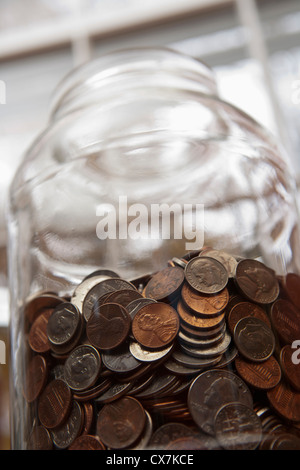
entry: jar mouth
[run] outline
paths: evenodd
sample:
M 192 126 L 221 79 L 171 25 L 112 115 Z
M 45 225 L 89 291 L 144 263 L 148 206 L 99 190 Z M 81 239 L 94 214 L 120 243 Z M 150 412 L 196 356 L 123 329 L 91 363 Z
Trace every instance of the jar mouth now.
M 121 49 L 108 53 L 71 71 L 58 85 L 54 93 L 50 107 L 50 123 L 83 107 L 95 102 L 95 97 L 101 96 L 107 99 L 116 93 L 121 94 L 130 89 L 165 88 L 171 88 L 197 92 L 209 95 L 218 96 L 217 82 L 213 70 L 202 61 L 167 47 L 134 47 L 136 48 Z

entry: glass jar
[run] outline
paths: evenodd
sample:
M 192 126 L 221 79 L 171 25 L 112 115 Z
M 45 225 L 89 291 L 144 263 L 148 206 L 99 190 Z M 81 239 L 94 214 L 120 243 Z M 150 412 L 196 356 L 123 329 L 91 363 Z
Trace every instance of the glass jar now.
M 209 246 L 234 256 L 235 261 L 251 258 L 264 263 L 282 279 L 290 272 L 299 273 L 299 236 L 294 181 L 287 162 L 277 144 L 259 124 L 241 111 L 220 99 L 213 71 L 199 61 L 171 50 L 141 48 L 108 54 L 74 71 L 61 82 L 54 96 L 48 126 L 27 152 L 11 186 L 8 220 L 9 236 L 9 262 L 11 293 L 11 358 L 12 448 L 21 449 L 45 447 L 64 448 L 72 446 L 68 440 L 53 441 L 53 434 L 65 421 L 47 423 L 49 409 L 41 424 L 41 403 L 48 385 L 57 379 L 62 390 L 66 383 L 58 371 L 79 344 L 91 345 L 101 365 L 101 374 L 83 390 L 68 387 L 60 413 L 70 416 L 76 403 L 87 421 L 97 399 L 97 413 L 114 400 L 103 400 L 95 388 L 117 376 L 122 385 L 135 374 L 115 374 L 104 362 L 105 351 L 118 350 L 117 345 L 102 349 L 92 342 L 87 327 L 97 294 L 97 286 L 106 279 L 122 279 L 148 299 L 144 289 L 154 273 L 160 272 L 168 266 L 184 272 L 187 263 Z M 65 308 L 76 319 L 76 343 L 64 338 L 64 348 L 60 348 L 57 337 L 49 344 L 49 318 Z M 156 426 L 163 424 L 166 417 L 157 401 L 156 408 Z M 177 311 L 178 296 L 165 303 Z M 153 416 L 146 410 L 147 422 L 154 432 Z M 166 420 L 185 421 L 174 412 Z M 61 315 L 58 329 L 68 335 Z M 78 434 L 92 434 L 91 427 L 82 428 Z M 134 335 L 130 326 L 123 347 Z M 89 302 L 86 316 L 82 308 L 89 294 Z M 54 395 L 62 397 L 57 389 L 50 397 L 48 389 L 48 405 Z M 119 448 L 99 441 L 98 446 Z M 161 352 L 163 342 L 153 349 Z M 95 396 L 87 402 L 92 388 Z M 125 448 L 131 448 L 138 444 L 131 442 Z M 160 304 L 167 299 L 155 298 Z

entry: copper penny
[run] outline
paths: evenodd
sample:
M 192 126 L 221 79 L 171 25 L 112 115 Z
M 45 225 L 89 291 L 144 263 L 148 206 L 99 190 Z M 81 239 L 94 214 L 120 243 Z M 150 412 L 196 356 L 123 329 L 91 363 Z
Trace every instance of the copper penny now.
M 194 258 L 187 263 L 185 270 L 185 279 L 192 288 L 201 293 L 208 294 L 215 294 L 221 291 L 226 287 L 228 280 L 228 273 L 224 265 L 214 258 L 204 256 Z
M 93 310 L 99 308 L 109 294 L 113 292 L 118 291 L 125 289 L 136 290 L 135 286 L 131 283 L 125 280 L 118 278 L 110 278 L 102 281 L 92 287 L 86 294 L 83 300 L 82 308 L 82 312 L 84 317 L 87 322 L 91 315 Z M 84 281 L 89 283 L 89 280 Z
M 121 345 L 129 335 L 131 323 L 131 319 L 126 309 L 120 305 L 111 303 L 101 305 L 98 309 L 93 309 L 91 316 L 86 325 L 86 333 L 89 340 L 93 346 L 101 350 L 108 350 L 113 349 Z
M 251 301 L 261 304 L 269 304 L 275 301 L 279 294 L 279 283 L 273 271 L 257 260 L 249 259 L 244 259 L 239 262 L 236 269 L 236 282 L 239 288 L 246 297 Z
M 92 387 L 95 383 L 100 373 L 101 367 L 101 358 L 98 350 L 91 346 L 86 344 L 76 347 L 69 355 L 64 366 L 64 376 L 65 380 L 71 389 L 75 391 L 82 391 Z
M 26 399 L 28 403 L 31 403 L 38 398 L 42 391 L 46 383 L 48 376 L 48 369 L 46 361 L 44 357 L 40 355 L 35 355 L 28 364 L 28 368 L 26 372 L 26 376 L 24 390 L 24 394 Z
M 280 366 L 275 358 L 272 356 L 264 362 L 258 362 L 260 363 L 245 360 L 241 357 L 236 357 L 235 362 L 236 369 L 238 373 L 244 381 L 253 387 L 260 390 L 268 390 L 273 388 L 280 382 L 281 378 L 281 370 Z
M 240 403 L 230 403 L 222 407 L 218 412 L 215 419 L 214 428 L 217 439 L 222 447 L 227 450 L 255 450 L 258 446 L 262 438 L 262 425 L 259 418 L 252 408 Z
M 203 294 L 198 292 L 193 289 L 186 283 L 182 286 L 181 297 L 185 304 L 190 309 L 195 313 L 204 316 L 209 316 L 209 317 L 218 315 L 223 312 L 227 305 L 229 300 L 229 293 L 227 288 L 225 288 L 220 292 L 214 295 L 210 294 Z
M 269 319 L 267 314 L 263 308 L 258 305 L 251 302 L 240 302 L 233 306 L 229 312 L 227 318 L 228 326 L 232 334 L 233 333 L 235 326 L 239 320 L 243 318 L 252 316 L 256 318 L 260 318 L 263 321 L 271 328 L 271 323 Z
M 179 318 L 175 309 L 169 305 L 162 302 L 156 302 L 156 303 L 145 305 L 136 314 L 132 322 L 132 332 L 134 337 L 142 346 L 150 348 L 162 348 L 168 345 L 175 339 L 179 329 Z
M 243 380 L 235 374 L 229 371 L 213 369 L 202 373 L 196 377 L 190 387 L 188 394 L 188 404 L 189 410 L 194 421 L 201 430 L 211 435 L 214 435 L 214 425 L 215 417 L 219 409 L 224 405 L 234 402 L 238 402 L 252 408 L 253 404 L 252 394 Z
M 55 429 L 51 431 L 52 440 L 56 448 L 61 450 L 66 449 L 71 445 L 80 434 L 83 426 L 84 419 L 84 415 L 80 404 L 74 400 L 73 403 L 72 408 L 66 421 L 62 425 Z
M 300 312 L 290 301 L 282 299 L 278 299 L 271 307 L 271 319 L 273 327 L 280 338 L 284 343 L 291 344 L 296 340 L 300 339 Z
M 50 349 L 50 343 L 48 339 L 47 331 L 47 327 L 48 321 L 54 309 L 46 309 L 36 318 L 31 326 L 29 333 L 29 339 L 28 337 L 29 344 L 32 350 L 38 353 L 47 353 Z
M 70 411 L 72 400 L 71 390 L 65 382 L 59 379 L 50 382 L 43 391 L 39 399 L 38 410 L 38 414 L 41 424 L 48 429 L 53 429 L 61 425 L 67 417 Z
M 127 448 L 135 443 L 139 439 L 143 432 L 146 421 L 146 417 L 144 409 L 140 402 L 134 398 L 130 397 L 123 397 L 111 403 L 104 405 L 102 409 L 100 410 L 97 421 L 97 434 L 102 442 L 108 447 L 114 449 L 122 449 Z
M 257 362 L 265 361 L 267 359 L 273 354 L 275 347 L 275 338 L 272 329 L 267 326 L 266 323 L 258 318 L 252 317 L 245 317 L 238 321 L 234 329 L 234 342 L 239 352 L 246 358 L 252 361 Z
M 215 317 L 205 318 L 199 316 L 194 314 L 187 310 L 180 300 L 177 305 L 177 311 L 179 316 L 181 320 L 189 326 L 196 329 L 205 330 L 209 330 L 217 328 L 219 326 L 221 327 L 225 320 L 225 312 Z
M 295 351 L 290 345 L 286 345 L 281 349 L 280 356 L 280 363 L 284 374 L 286 378 L 293 388 L 299 392 L 300 392 L 300 371 L 299 362 L 293 362 L 292 358 Z
M 51 436 L 49 431 L 43 426 L 39 425 L 40 426 L 36 426 L 30 436 L 28 446 L 30 451 L 31 450 L 48 451 L 53 449 L 53 444 Z
M 184 281 L 184 271 L 179 267 L 168 267 L 156 273 L 147 284 L 145 290 L 145 297 L 152 298 L 155 300 L 160 301 L 164 300 L 166 301 L 171 299 L 179 293 L 179 291 Z
M 82 435 L 77 438 L 69 447 L 68 450 L 78 451 L 89 450 L 106 450 L 106 449 L 104 445 L 98 437 L 94 435 L 90 435 L 86 434 L 87 435 Z
M 166 423 L 158 427 L 153 434 L 147 447 L 148 449 L 159 450 L 164 450 L 175 441 L 181 438 L 186 438 L 195 435 L 195 432 L 188 426 L 182 423 L 177 423 L 174 422 L 170 423 Z
M 267 396 L 270 403 L 273 408 L 282 418 L 287 420 L 291 422 L 298 423 L 300 422 L 300 392 L 294 390 L 289 384 L 286 380 L 282 380 L 276 387 L 271 390 L 267 392 Z
M 28 319 L 30 323 L 33 323 L 34 321 L 39 315 L 42 311 L 50 309 L 54 309 L 59 304 L 66 301 L 53 293 L 44 292 L 42 293 L 37 293 L 28 298 L 26 302 L 25 310 L 25 314 Z

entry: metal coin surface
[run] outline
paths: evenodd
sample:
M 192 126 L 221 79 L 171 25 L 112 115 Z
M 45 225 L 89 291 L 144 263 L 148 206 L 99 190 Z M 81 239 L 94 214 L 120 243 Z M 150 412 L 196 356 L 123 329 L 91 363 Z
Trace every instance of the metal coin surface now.
M 221 328 L 224 323 L 225 319 L 225 312 L 215 317 L 211 317 L 209 318 L 205 317 L 201 317 L 192 313 L 188 310 L 187 310 L 182 301 L 179 301 L 177 305 L 177 311 L 179 316 L 182 321 L 190 327 L 196 329 L 208 331 L 211 330 L 215 330 L 219 327 Z
M 71 390 L 67 384 L 63 381 L 58 379 L 50 382 L 46 387 L 39 398 L 38 409 L 38 414 L 41 424 L 50 430 L 56 428 L 62 424 L 69 414 L 72 402 L 72 397 Z
M 246 360 L 239 356 L 235 360 L 235 364 L 237 372 L 246 383 L 257 389 L 266 391 L 273 388 L 280 382 L 281 378 L 281 369 L 279 364 L 275 358 L 271 356 L 266 360 L 262 362 L 254 362 Z
M 104 405 L 102 409 L 100 410 L 97 421 L 97 434 L 102 442 L 108 447 L 114 449 L 123 449 L 133 445 L 141 436 L 146 422 L 146 415 L 143 407 L 137 399 L 130 397 L 123 397 L 113 403 Z
M 54 309 L 46 309 L 35 319 L 31 326 L 29 333 L 29 337 L 28 339 L 31 349 L 37 353 L 47 353 L 50 349 L 50 343 L 48 339 L 47 331 L 47 327 L 48 321 Z
M 163 348 L 170 344 L 175 339 L 179 329 L 179 318 L 175 309 L 169 305 L 162 302 L 156 302 L 156 303 L 145 305 L 137 312 L 132 322 L 132 332 L 134 337 L 142 346 L 155 349 L 159 348 Z
M 84 279 L 74 290 L 73 294 L 71 296 L 70 302 L 77 307 L 82 314 L 83 314 L 83 303 L 86 296 L 91 289 L 103 281 L 109 279 L 109 276 L 103 275 L 99 275 L 101 276 L 93 276 L 89 278 Z
M 236 282 L 239 288 L 248 299 L 259 304 L 269 304 L 275 301 L 279 294 L 279 284 L 274 272 L 267 267 L 262 263 L 256 260 L 250 259 L 246 259 L 239 262 L 236 269 Z
M 43 426 L 39 425 L 40 426 L 36 426 L 30 436 L 28 446 L 29 450 L 33 450 L 48 451 L 53 449 L 53 444 L 51 436 L 49 431 Z
M 49 341 L 55 345 L 63 345 L 72 339 L 81 325 L 81 315 L 78 308 L 74 305 L 68 302 L 66 302 L 58 305 L 53 311 L 47 323 L 47 333 Z
M 185 278 L 189 285 L 197 291 L 206 294 L 216 294 L 226 287 L 228 280 L 228 274 L 226 268 L 218 260 L 204 256 L 202 257 L 196 257 L 189 261 L 185 269 Z
M 124 342 L 130 332 L 131 321 L 130 317 L 125 308 L 117 304 L 110 303 L 108 304 L 103 304 L 98 310 L 94 309 L 86 325 L 86 333 L 89 340 L 93 346 L 101 350 L 108 350 L 116 348 Z
M 253 409 L 240 403 L 231 403 L 222 407 L 217 413 L 214 424 L 215 434 L 221 446 L 227 450 L 255 450 L 258 446 L 262 438 L 262 426 L 261 421 Z
M 31 296 L 26 301 L 25 312 L 26 318 L 28 318 L 29 322 L 32 323 L 42 311 L 50 309 L 54 309 L 58 304 L 65 302 L 65 300 L 55 294 L 42 292 L 44 293 L 35 294 Z
M 127 305 L 126 308 L 132 320 L 141 307 L 145 305 L 151 304 L 157 302 L 153 299 L 151 299 L 142 297 L 142 298 L 134 300 Z
M 179 267 L 168 267 L 156 273 L 147 284 L 145 288 L 145 297 L 152 298 L 158 301 L 166 300 L 171 299 L 178 293 L 184 281 L 184 271 Z
M 300 312 L 290 301 L 282 299 L 278 299 L 271 307 L 271 317 L 272 325 L 278 335 L 282 341 L 287 344 L 292 344 L 296 340 L 300 339 Z
M 273 353 L 275 348 L 275 337 L 271 328 L 268 327 L 265 322 L 257 318 L 251 317 L 245 317 L 238 321 L 234 329 L 234 341 L 238 350 L 243 356 L 249 360 L 256 362 L 266 361 Z
M 106 449 L 104 445 L 98 437 L 94 435 L 90 435 L 86 434 L 87 435 L 82 435 L 80 436 L 70 445 L 69 450 L 76 450 L 80 451 L 85 450 L 106 450 Z
M 298 361 L 294 362 L 292 358 L 295 351 L 290 345 L 285 345 L 280 352 L 280 364 L 282 368 L 284 374 L 286 378 L 293 388 L 299 392 L 300 392 L 300 369 Z
M 122 290 L 113 292 L 108 295 L 105 299 L 105 303 L 116 303 L 125 307 L 126 307 L 134 300 L 143 298 L 142 294 L 136 290 L 130 289 L 124 289 Z
M 141 362 L 133 355 L 127 342 L 116 349 L 112 351 L 103 351 L 101 354 L 102 360 L 105 367 L 113 372 L 118 373 L 124 373 L 131 372 L 135 370 L 141 366 Z
M 65 380 L 71 389 L 75 391 L 82 391 L 87 389 L 94 385 L 99 375 L 101 368 L 101 358 L 99 352 L 93 347 L 89 345 L 78 345 L 69 355 L 65 362 L 64 371 L 64 376 Z
M 167 447 L 169 445 L 176 440 L 182 438 L 190 437 L 195 435 L 194 431 L 188 426 L 184 424 L 180 423 L 173 422 L 171 423 L 167 423 L 160 426 L 153 434 L 146 449 L 161 450 L 165 450 Z
M 108 278 L 96 283 L 87 291 L 82 303 L 82 312 L 84 317 L 87 322 L 91 315 L 93 310 L 99 308 L 108 295 L 109 294 L 116 291 L 120 291 L 126 289 L 136 290 L 135 286 L 129 282 L 125 280 L 118 278 Z M 90 280 L 84 282 L 90 282 Z
M 269 319 L 267 314 L 263 308 L 258 305 L 251 302 L 239 302 L 238 304 L 234 305 L 231 309 L 228 314 L 227 319 L 228 326 L 232 334 L 234 332 L 234 328 L 238 321 L 242 318 L 252 316 L 256 318 L 260 318 L 262 320 L 271 328 L 271 323 Z
M 220 292 L 213 295 L 200 293 L 191 288 L 186 282 L 182 287 L 181 296 L 182 299 L 189 309 L 198 314 L 202 316 L 215 316 L 220 314 L 226 307 L 228 303 L 229 299 L 229 293 L 227 288 L 225 288 Z
M 211 257 L 221 262 L 227 270 L 229 278 L 233 278 L 235 275 L 236 270 L 237 262 L 236 258 L 232 255 L 222 250 L 206 249 L 205 251 L 199 254 L 200 257 L 203 256 Z
M 181 344 L 181 347 L 186 353 L 198 358 L 211 358 L 218 357 L 226 352 L 230 345 L 231 340 L 231 336 L 226 330 L 222 341 L 217 344 L 217 345 L 205 348 L 198 348 L 184 344 Z
M 272 407 L 278 415 L 291 422 L 300 423 L 300 393 L 292 388 L 286 380 L 282 380 L 279 384 L 271 390 L 267 392 L 267 396 L 270 403 Z
M 73 405 L 69 415 L 66 422 L 56 429 L 51 432 L 52 439 L 54 444 L 57 449 L 67 449 L 75 440 L 80 434 L 83 426 L 84 415 L 81 406 L 75 401 L 73 401 Z
M 30 361 L 26 372 L 26 376 L 24 390 L 24 395 L 28 403 L 32 403 L 41 393 L 43 389 L 46 384 L 48 376 L 48 368 L 47 363 L 44 357 L 40 355 L 35 355 Z
M 188 407 L 192 417 L 199 428 L 210 435 L 214 435 L 214 423 L 215 417 L 218 411 L 223 405 L 234 402 L 238 402 L 252 408 L 253 404 L 252 394 L 243 380 L 233 373 L 228 371 L 213 369 L 202 373 L 193 381 L 188 393 Z
M 138 361 L 147 362 L 151 362 L 156 361 L 166 356 L 172 350 L 173 346 L 173 344 L 170 345 L 163 349 L 155 350 L 151 350 L 144 348 L 141 344 L 136 341 L 131 341 L 129 345 L 129 349 L 133 357 L 134 356 Z

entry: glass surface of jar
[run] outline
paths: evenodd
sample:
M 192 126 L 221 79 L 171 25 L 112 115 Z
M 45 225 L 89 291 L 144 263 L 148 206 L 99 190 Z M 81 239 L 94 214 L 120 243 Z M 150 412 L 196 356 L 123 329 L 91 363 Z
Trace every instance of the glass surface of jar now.
M 32 348 L 27 345 L 36 312 L 31 311 L 34 301 L 42 293 L 53 296 L 51 304 L 41 303 L 43 312 L 51 310 L 61 301 L 72 303 L 74 289 L 96 270 L 111 270 L 123 279 L 132 282 L 166 267 L 170 259 L 181 260 L 191 252 L 209 246 L 235 255 L 236 259 L 253 258 L 260 260 L 283 277 L 289 272 L 299 273 L 298 216 L 295 201 L 295 188 L 291 170 L 278 145 L 260 125 L 241 111 L 220 99 L 213 72 L 201 62 L 168 49 L 149 49 L 122 50 L 105 56 L 72 72 L 58 87 L 53 100 L 48 126 L 28 150 L 11 186 L 9 214 L 9 257 L 11 290 L 12 394 L 12 448 L 30 448 L 33 429 L 39 425 L 39 401 L 28 399 L 24 389 L 32 358 Z M 54 348 L 51 352 L 36 348 L 37 355 L 43 357 L 40 371 L 56 358 L 58 364 L 66 358 Z M 41 390 L 46 387 L 46 378 L 40 378 Z M 46 323 L 36 327 L 42 336 Z

